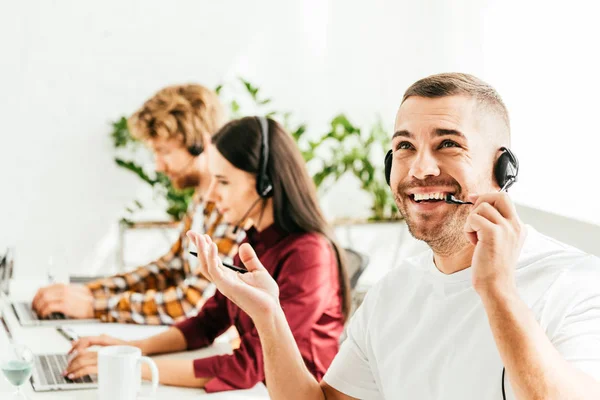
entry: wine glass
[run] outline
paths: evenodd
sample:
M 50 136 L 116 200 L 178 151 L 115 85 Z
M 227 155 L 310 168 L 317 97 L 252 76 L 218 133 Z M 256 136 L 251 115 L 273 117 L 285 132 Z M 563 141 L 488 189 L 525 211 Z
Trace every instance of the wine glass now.
M 7 381 L 17 388 L 14 393 L 14 397 L 19 398 L 28 398 L 21 389 L 22 385 L 27 382 L 33 372 L 34 358 L 32 351 L 24 345 L 16 343 L 10 343 L 8 351 L 0 354 L 0 367 Z

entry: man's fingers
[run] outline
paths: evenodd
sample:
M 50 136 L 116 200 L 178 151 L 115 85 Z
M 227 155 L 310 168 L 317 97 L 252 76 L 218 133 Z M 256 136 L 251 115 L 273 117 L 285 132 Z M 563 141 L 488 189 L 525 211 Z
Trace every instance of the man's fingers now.
M 35 304 L 34 310 L 35 310 L 39 313 L 41 310 L 45 308 L 48 303 L 58 300 L 63 297 L 54 290 L 46 290 L 39 296 Z
M 39 316 L 43 318 L 44 318 L 51 314 L 55 312 L 60 312 L 64 313 L 64 301 L 60 299 L 56 299 L 54 300 L 44 304 L 38 312 Z
M 489 193 L 478 195 L 474 205 L 474 209 L 482 203 L 486 202 L 490 204 L 499 211 L 499 212 L 505 219 L 514 220 L 518 218 L 516 210 L 513 203 L 507 193 L 503 192 L 496 192 L 492 193 Z
M 493 234 L 498 227 L 498 226 L 493 223 L 480 215 L 476 214 L 470 214 L 467 218 L 464 230 L 466 235 L 469 240 L 473 243 L 476 234 L 477 241 L 485 241 L 493 238 Z
M 477 237 L 477 233 L 475 232 L 465 232 L 468 240 L 469 240 L 472 245 L 476 246 L 478 241 Z
M 55 298 L 61 296 L 61 284 L 54 284 L 49 286 L 41 288 L 37 291 L 32 301 L 32 305 L 36 310 L 40 307 L 40 303 L 45 299 Z
M 240 259 L 248 271 L 252 272 L 253 271 L 266 270 L 258 258 L 253 248 L 247 243 L 245 243 L 240 246 L 239 251 L 239 255 Z
M 479 195 L 477 194 L 471 194 L 467 196 L 467 200 L 475 204 L 477 201 L 479 197 Z
M 504 225 L 507 220 L 502 216 L 498 210 L 489 203 L 485 202 L 482 202 L 471 211 L 472 214 L 477 214 L 487 219 L 491 222 L 497 225 Z
M 41 298 L 42 295 L 46 292 L 47 288 L 40 288 L 36 293 L 32 301 L 32 308 L 37 311 L 39 306 L 39 302 Z

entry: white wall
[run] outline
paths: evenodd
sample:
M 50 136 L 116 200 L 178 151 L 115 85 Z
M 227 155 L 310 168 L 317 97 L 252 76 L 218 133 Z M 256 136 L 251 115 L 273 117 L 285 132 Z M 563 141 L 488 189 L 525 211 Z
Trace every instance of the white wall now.
M 600 257 L 600 226 L 598 225 L 565 217 L 523 205 L 518 205 L 517 210 L 521 219 L 526 223 L 531 225 L 544 234 L 565 243 L 575 246 L 584 251 Z
M 486 42 L 483 53 L 485 73 L 503 95 L 511 112 L 513 131 L 513 144 L 521 158 L 522 182 L 514 192 L 517 200 L 529 206 L 600 225 L 600 213 L 598 181 L 598 158 L 600 146 L 600 126 L 596 120 L 600 104 L 600 80 L 596 78 L 600 67 L 599 47 L 600 27 L 597 20 L 600 10 L 597 2 L 579 1 L 525 2 L 516 7 L 506 7 L 499 3 L 492 4 L 488 9 L 484 31 Z
M 275 1 L 127 1 L 107 0 L 101 3 L 32 0 L 0 4 L 0 89 L 0 172 L 3 184 L 0 208 L 0 244 L 16 244 L 21 275 L 38 274 L 48 255 L 64 247 L 73 268 L 112 260 L 117 221 L 125 204 L 145 191 L 136 179 L 113 165 L 108 122 L 135 109 L 147 97 L 166 84 L 196 81 L 211 86 L 240 75 L 254 81 L 276 100 L 278 107 L 291 110 L 315 130 L 323 129 L 329 118 L 339 111 L 347 112 L 358 124 L 369 123 L 379 114 L 391 130 L 393 118 L 404 89 L 417 78 L 436 72 L 458 70 L 477 74 L 499 88 L 513 114 L 514 148 L 522 162 L 522 180 L 513 192 L 517 202 L 600 225 L 596 186 L 599 128 L 594 119 L 600 82 L 589 77 L 600 66 L 594 54 L 600 31 L 586 2 L 572 1 L 556 7 L 544 3 L 461 1 L 349 1 L 345 0 Z M 330 215 L 364 213 L 364 202 L 356 201 L 353 209 L 337 201 L 334 190 L 323 202 Z M 350 179 L 337 193 L 353 187 Z

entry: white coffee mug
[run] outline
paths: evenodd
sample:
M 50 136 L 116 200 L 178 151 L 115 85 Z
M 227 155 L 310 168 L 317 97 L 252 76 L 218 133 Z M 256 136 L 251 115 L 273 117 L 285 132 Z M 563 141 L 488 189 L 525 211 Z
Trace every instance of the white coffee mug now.
M 132 400 L 136 399 L 141 389 L 141 363 L 147 363 L 150 368 L 152 376 L 152 395 L 155 394 L 158 386 L 159 378 L 158 370 L 153 360 L 148 357 L 142 356 L 140 348 L 132 346 L 121 345 L 117 346 L 108 346 L 103 348 L 98 351 L 98 400 Z

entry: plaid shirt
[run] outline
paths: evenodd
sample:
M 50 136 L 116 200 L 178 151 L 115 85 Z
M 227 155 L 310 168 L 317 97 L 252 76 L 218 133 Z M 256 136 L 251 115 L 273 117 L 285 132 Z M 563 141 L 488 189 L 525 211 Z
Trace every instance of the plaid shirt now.
M 93 281 L 87 284 L 95 298 L 94 305 L 95 317 L 105 322 L 119 322 L 158 325 L 170 325 L 196 315 L 209 296 L 206 290 L 210 284 L 195 268 L 198 259 L 188 254 L 189 240 L 185 234 L 189 229 L 199 230 L 192 225 L 200 218 L 204 231 L 216 242 L 222 260 L 231 262 L 237 253 L 239 244 L 245 237 L 244 228 L 234 232 L 234 227 L 221 222 L 221 217 L 212 203 L 202 205 L 199 198 L 195 200 L 182 221 L 183 227 L 177 240 L 166 255 L 153 262 L 138 268 L 131 272 Z

